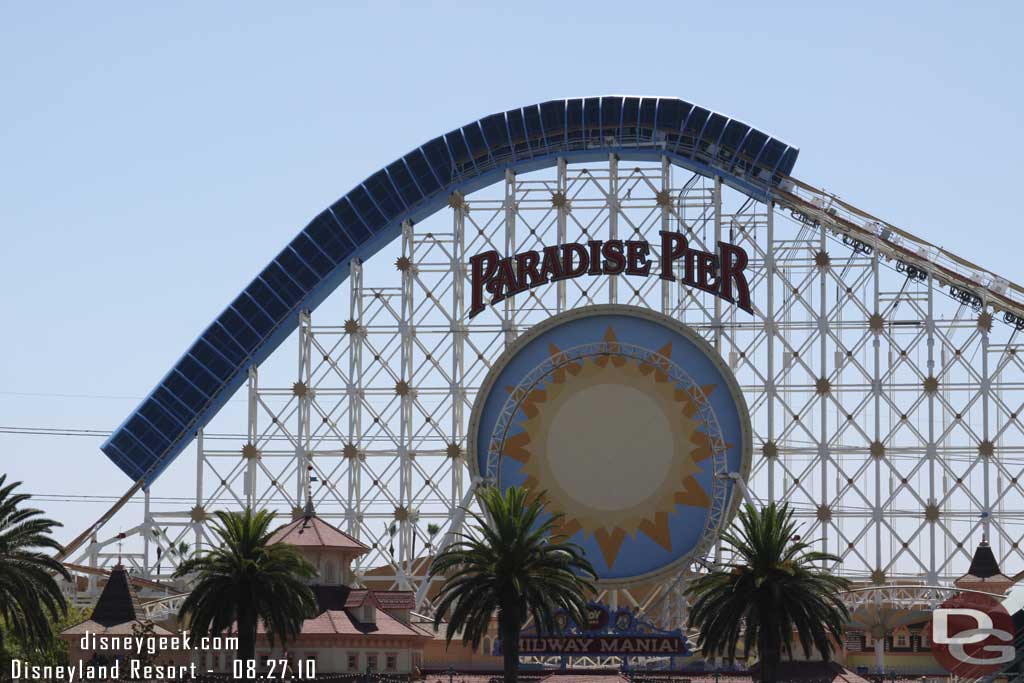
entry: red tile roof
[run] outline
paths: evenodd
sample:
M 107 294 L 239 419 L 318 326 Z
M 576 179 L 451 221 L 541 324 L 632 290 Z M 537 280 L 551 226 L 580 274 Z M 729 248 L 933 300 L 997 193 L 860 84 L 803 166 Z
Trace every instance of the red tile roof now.
M 386 612 L 378 610 L 376 614 L 376 624 L 359 622 L 348 610 L 328 610 L 315 617 L 304 621 L 301 632 L 304 635 L 387 636 L 409 636 L 419 638 L 433 638 L 428 632 L 413 625 L 403 623 Z M 261 621 L 258 631 L 261 635 L 266 632 Z
M 352 609 L 357 608 L 363 605 L 370 594 L 370 591 L 363 589 L 351 589 L 346 598 L 344 606 L 347 609 Z
M 143 621 L 131 621 L 107 626 L 89 619 L 61 631 L 60 636 L 74 636 L 87 634 L 131 636 L 136 635 L 135 629 L 136 625 L 141 628 L 145 625 Z M 153 622 L 152 627 L 154 636 L 171 635 L 171 631 Z
M 341 585 L 313 585 L 311 588 L 321 611 L 332 610 L 352 609 L 360 607 L 371 597 L 375 605 L 381 609 L 388 610 L 401 610 L 410 611 L 414 608 L 415 600 L 414 594 L 410 591 L 386 591 L 368 590 L 364 588 L 353 588 Z
M 620 674 L 602 674 L 598 673 L 592 674 L 566 674 L 556 673 L 541 679 L 541 683 L 628 683 L 628 679 Z
M 415 607 L 415 596 L 413 592 L 409 591 L 399 591 L 372 591 L 374 597 L 383 610 L 413 610 Z
M 270 540 L 270 544 L 283 543 L 295 546 L 310 547 L 336 548 L 350 550 L 359 555 L 370 551 L 369 547 L 337 528 L 331 525 L 314 515 L 310 517 L 302 517 L 276 530 L 272 535 Z

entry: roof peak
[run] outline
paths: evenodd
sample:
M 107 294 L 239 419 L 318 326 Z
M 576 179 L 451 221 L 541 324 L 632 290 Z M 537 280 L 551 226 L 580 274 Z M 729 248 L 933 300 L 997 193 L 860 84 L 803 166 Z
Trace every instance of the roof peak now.
M 984 538 L 978 545 L 972 558 L 971 564 L 967 574 L 980 578 L 988 578 L 1002 574 L 997 560 L 987 541 Z
M 119 563 L 111 570 L 106 583 L 95 606 L 91 617 L 93 621 L 107 627 L 139 620 L 141 612 L 138 598 L 128 578 L 128 573 L 124 566 Z
M 346 550 L 361 554 L 369 552 L 370 548 L 357 539 L 319 517 L 314 513 L 307 515 L 305 512 L 311 512 L 312 503 L 308 503 L 304 514 L 291 522 L 279 528 L 271 535 L 270 544 L 282 543 L 302 547 L 311 547 L 334 548 Z

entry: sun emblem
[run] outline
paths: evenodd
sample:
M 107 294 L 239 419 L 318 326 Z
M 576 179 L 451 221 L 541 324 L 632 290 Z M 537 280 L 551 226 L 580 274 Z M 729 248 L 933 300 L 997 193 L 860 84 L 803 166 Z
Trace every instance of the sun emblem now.
M 622 354 L 613 327 L 607 327 L 602 352 L 558 363 L 545 382 L 520 397 L 520 431 L 505 439 L 501 454 L 520 463 L 527 487 L 536 492 L 545 491 L 548 509 L 565 515 L 561 532 L 570 536 L 580 531 L 595 539 L 608 566 L 613 567 L 627 534 L 634 539 L 640 532 L 668 552 L 673 552 L 669 520 L 679 505 L 708 508 L 711 498 L 695 477 L 703 470 L 699 464 L 713 455 L 713 442 L 703 427 L 699 409 L 715 389 L 715 385 L 680 387 L 666 371 L 673 348 L 670 341 L 647 359 L 639 360 Z M 554 361 L 563 352 L 551 344 L 547 350 Z

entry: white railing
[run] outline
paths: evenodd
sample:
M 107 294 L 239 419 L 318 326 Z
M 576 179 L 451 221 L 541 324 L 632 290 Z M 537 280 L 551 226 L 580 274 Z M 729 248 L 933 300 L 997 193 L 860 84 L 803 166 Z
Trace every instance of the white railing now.
M 187 597 L 189 593 L 184 593 L 146 602 L 141 604 L 142 609 L 147 619 L 154 621 L 159 621 L 178 614 L 182 604 Z
M 883 258 L 896 260 L 958 290 L 958 297 L 963 303 L 977 307 L 987 305 L 1004 313 L 1004 321 L 1024 328 L 1024 290 L 1021 286 L 982 268 L 935 245 L 849 204 L 836 196 L 792 178 L 788 178 L 772 191 L 773 198 L 781 206 L 790 210 L 796 218 L 810 225 L 822 225 L 836 234 L 850 237 L 849 247 L 876 249 Z

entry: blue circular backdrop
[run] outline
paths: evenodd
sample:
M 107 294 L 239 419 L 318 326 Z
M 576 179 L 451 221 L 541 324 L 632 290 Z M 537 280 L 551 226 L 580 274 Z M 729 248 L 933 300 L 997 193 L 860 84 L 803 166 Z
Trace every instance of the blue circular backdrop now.
M 749 414 L 739 386 L 716 352 L 694 331 L 675 320 L 646 309 L 619 305 L 598 305 L 557 315 L 532 328 L 512 344 L 492 367 L 475 402 L 470 425 L 469 460 L 474 474 L 499 487 L 522 486 L 544 493 L 548 510 L 564 515 L 560 531 L 584 548 L 603 585 L 620 585 L 649 580 L 682 567 L 705 550 L 734 511 L 739 499 L 725 473 L 749 474 L 751 443 Z

